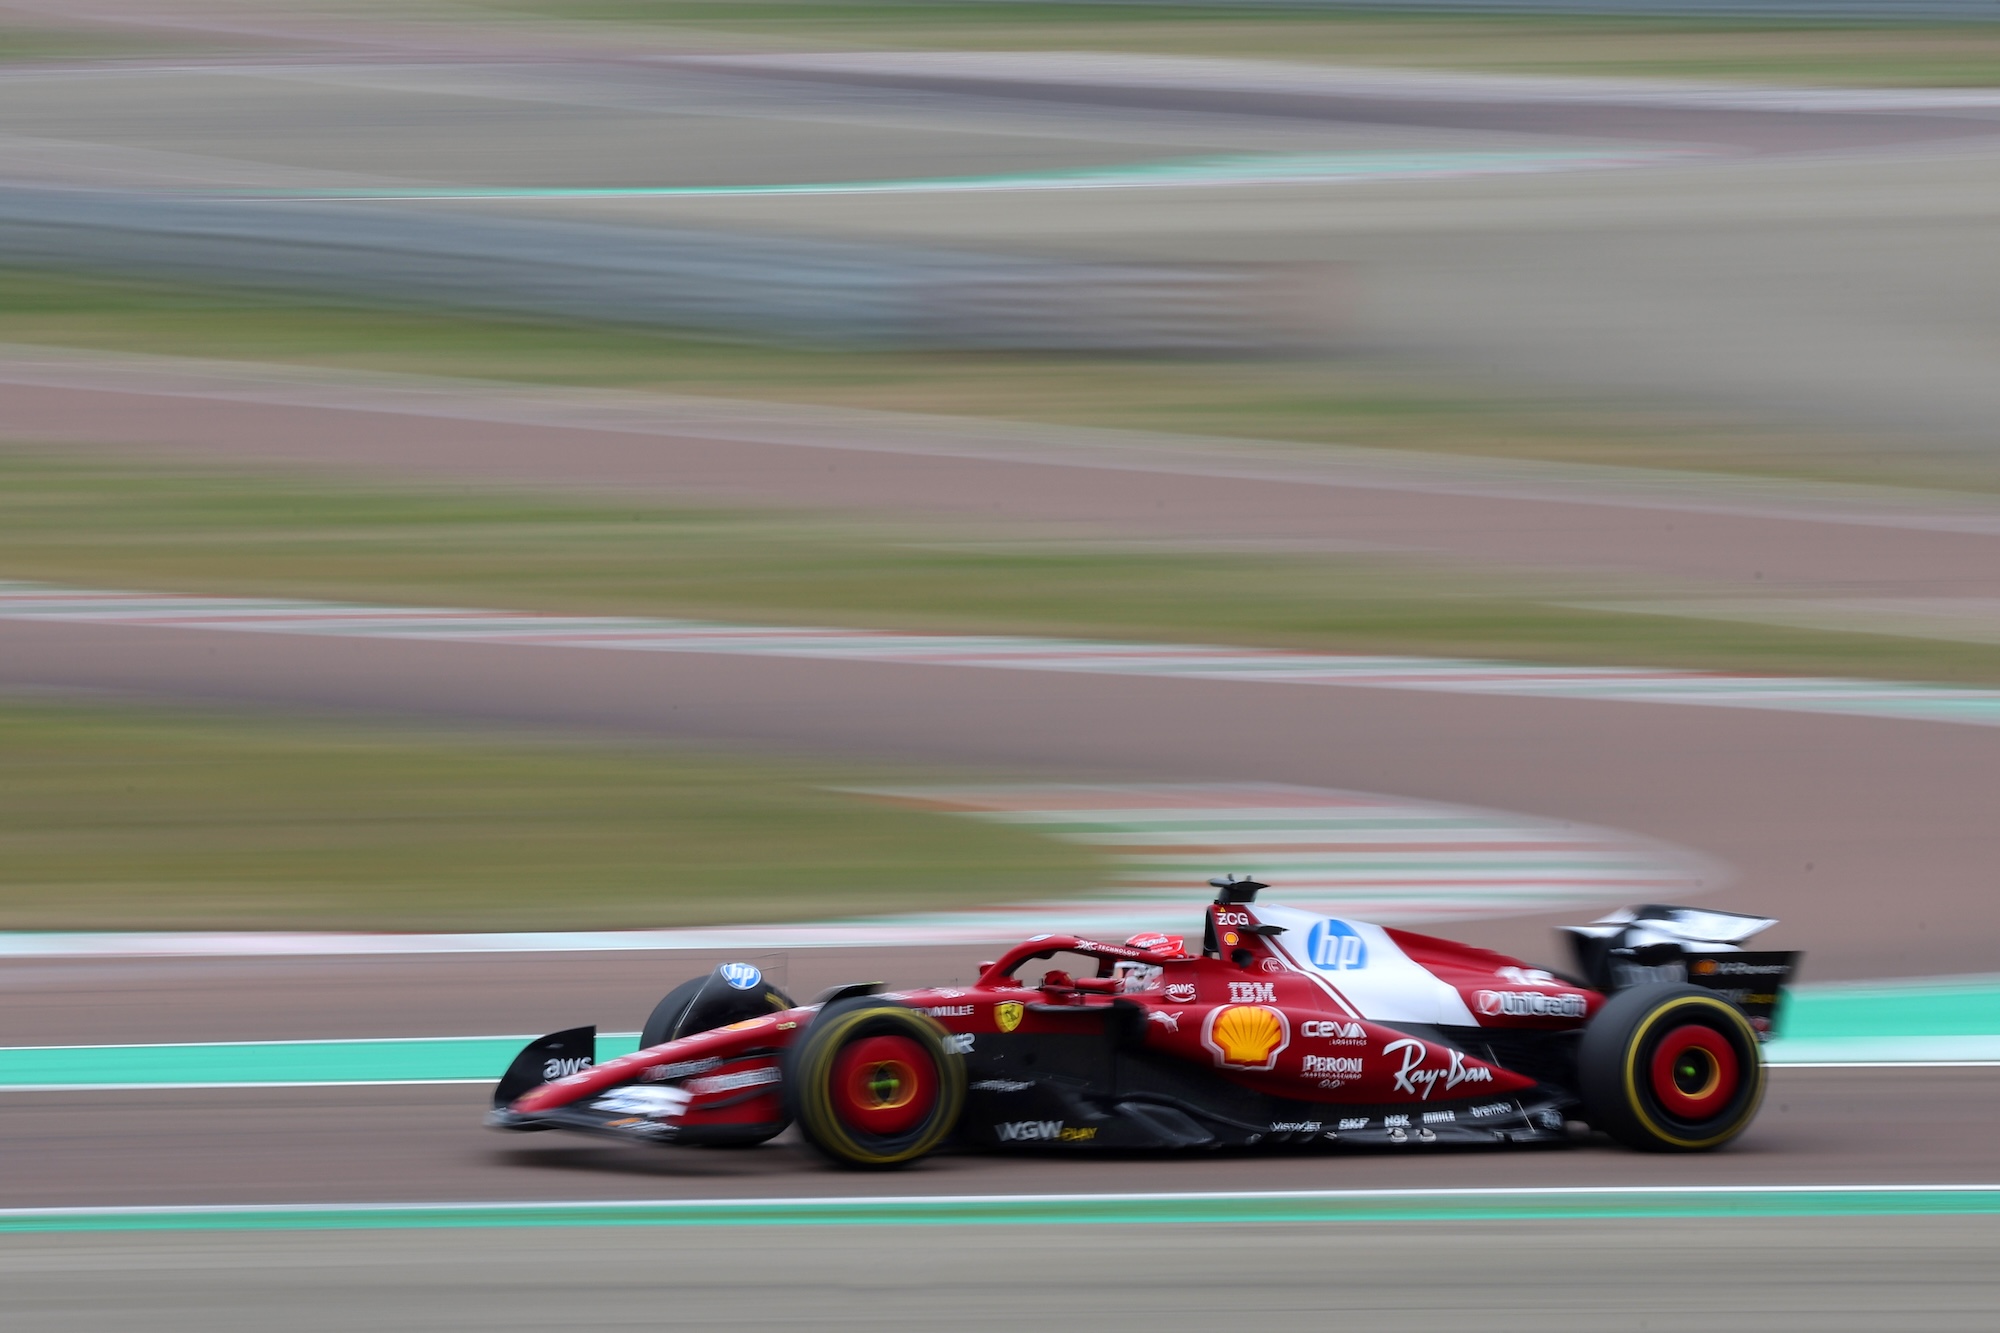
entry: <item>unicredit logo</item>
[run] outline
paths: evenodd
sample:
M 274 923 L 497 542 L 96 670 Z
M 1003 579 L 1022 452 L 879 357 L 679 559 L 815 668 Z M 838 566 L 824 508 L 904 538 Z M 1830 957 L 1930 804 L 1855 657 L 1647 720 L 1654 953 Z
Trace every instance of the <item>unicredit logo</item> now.
M 1585 1015 L 1587 1005 L 1583 997 L 1574 993 L 1553 995 L 1535 992 L 1481 990 L 1475 997 L 1477 1012 L 1483 1016 L 1574 1018 Z

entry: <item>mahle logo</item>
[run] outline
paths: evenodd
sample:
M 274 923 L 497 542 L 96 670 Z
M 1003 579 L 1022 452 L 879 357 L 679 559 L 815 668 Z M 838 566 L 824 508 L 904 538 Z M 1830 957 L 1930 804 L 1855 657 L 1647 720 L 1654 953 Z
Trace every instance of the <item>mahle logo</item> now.
M 1351 924 L 1338 919 L 1323 919 L 1315 924 L 1308 936 L 1307 952 L 1310 962 L 1319 969 L 1345 971 L 1365 968 L 1367 964 L 1367 944 Z

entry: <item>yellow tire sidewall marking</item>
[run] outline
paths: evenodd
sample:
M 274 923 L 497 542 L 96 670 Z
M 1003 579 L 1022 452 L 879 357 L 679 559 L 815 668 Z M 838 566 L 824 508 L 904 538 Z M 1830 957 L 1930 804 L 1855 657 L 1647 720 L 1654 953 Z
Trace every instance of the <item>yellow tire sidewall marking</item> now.
M 890 1011 L 902 1015 L 915 1025 L 931 1029 L 940 1040 L 949 1033 L 930 1016 L 886 1006 L 858 1010 L 836 1017 L 834 1032 L 814 1048 L 811 1066 L 799 1070 L 807 1085 L 801 1098 L 801 1113 L 810 1112 L 817 1134 L 836 1145 L 842 1156 L 867 1165 L 887 1165 L 914 1158 L 932 1149 L 956 1121 L 956 1081 L 948 1058 L 935 1069 L 939 1079 L 938 1110 L 951 1113 L 937 1116 L 931 1130 L 899 1153 L 873 1153 L 857 1142 L 834 1108 L 831 1093 L 831 1062 L 853 1029 Z
M 1647 1014 L 1626 1045 L 1624 1056 L 1624 1085 L 1628 1106 L 1647 1132 L 1663 1143 L 1688 1150 L 1717 1146 L 1741 1131 L 1759 1107 L 1764 1089 L 1764 1066 L 1754 1032 L 1736 1009 L 1718 998 L 1683 996 L 1672 999 Z M 1703 1139 L 1688 1139 L 1670 1132 L 1654 1121 L 1638 1083 L 1638 1053 L 1646 1046 L 1648 1036 L 1666 1018 L 1681 1012 L 1706 1009 L 1721 1014 L 1734 1030 L 1745 1038 L 1751 1057 L 1744 1075 L 1752 1082 L 1750 1097 L 1722 1133 Z

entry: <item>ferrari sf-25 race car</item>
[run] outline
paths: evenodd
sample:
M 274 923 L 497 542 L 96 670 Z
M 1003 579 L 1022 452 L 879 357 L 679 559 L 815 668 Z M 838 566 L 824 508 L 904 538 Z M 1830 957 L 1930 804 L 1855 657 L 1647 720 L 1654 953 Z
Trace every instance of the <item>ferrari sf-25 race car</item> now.
M 773 1138 L 795 1122 L 805 1142 L 836 1165 L 898 1167 L 950 1143 L 999 1151 L 1186 1150 L 1224 1147 L 1536 1143 L 1568 1139 L 1577 1120 L 1637 1150 L 1696 1151 L 1724 1145 L 1753 1120 L 1765 1085 L 1761 1048 L 1799 955 L 1743 949 L 1772 919 L 1650 904 L 1567 930 L 1580 976 L 1539 969 L 1497 953 L 1410 932 L 1255 902 L 1262 883 L 1224 878 L 1204 917 L 1198 950 L 1179 936 L 1143 933 L 1117 945 L 1069 935 L 1036 935 L 981 966 L 971 985 L 883 993 L 877 984 L 842 985 L 799 1007 L 749 963 L 731 963 L 673 989 L 651 1013 L 636 1053 L 597 1064 L 595 1028 L 566 1029 L 527 1045 L 498 1084 L 488 1124 L 511 1131 L 566 1129 L 654 1144 L 747 1145 Z M 1051 959 L 1070 964 L 1026 980 L 1023 966 Z

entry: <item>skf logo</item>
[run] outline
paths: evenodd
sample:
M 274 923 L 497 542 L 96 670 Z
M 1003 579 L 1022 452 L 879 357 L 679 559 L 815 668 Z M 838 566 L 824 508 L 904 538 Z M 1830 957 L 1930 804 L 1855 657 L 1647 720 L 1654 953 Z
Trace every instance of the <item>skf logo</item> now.
M 1252 982 L 1232 981 L 1230 985 L 1231 1001 L 1238 1003 L 1259 1003 L 1276 1001 L 1275 983 L 1267 982 Z
M 996 1023 L 1002 1033 L 1010 1033 L 1016 1030 L 1024 1019 L 1025 1007 L 1021 1002 L 1006 1001 L 995 1005 L 994 1015 Z
M 1307 1020 L 1301 1023 L 1301 1032 L 1304 1037 L 1342 1041 L 1364 1041 L 1367 1035 L 1359 1023 L 1319 1020 Z
M 1269 1070 L 1275 1067 L 1278 1055 L 1290 1044 L 1289 1021 L 1281 1010 L 1263 1005 L 1243 1004 L 1222 1006 L 1211 1012 L 1204 1023 L 1202 1038 L 1204 1046 L 1211 1051 L 1218 1066 L 1250 1070 Z

